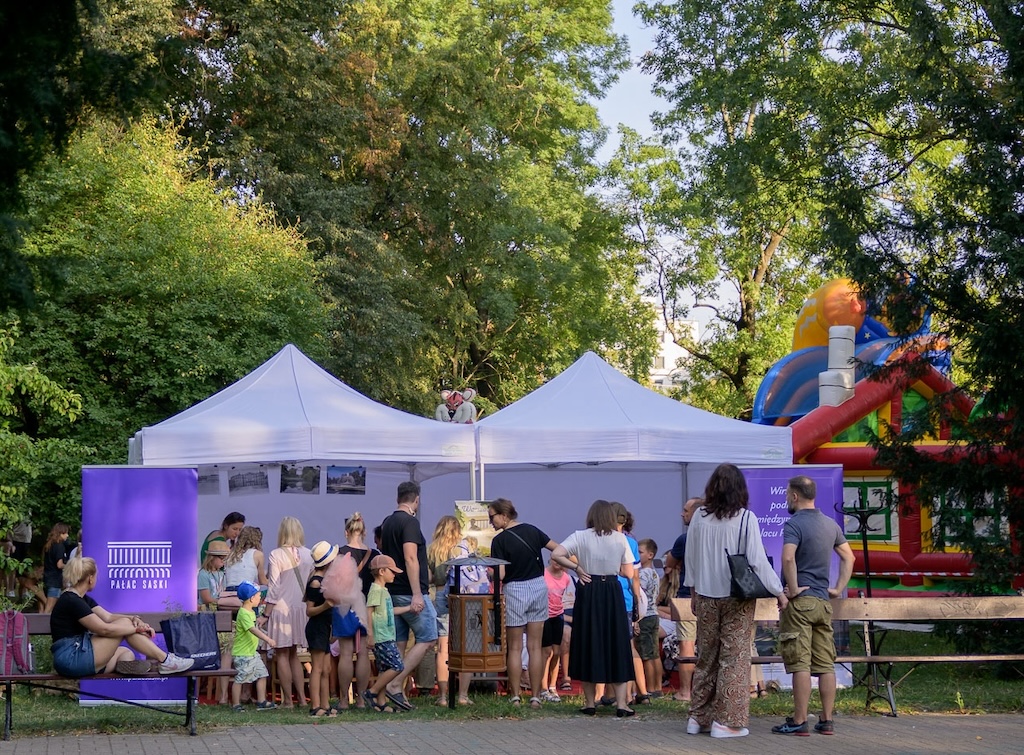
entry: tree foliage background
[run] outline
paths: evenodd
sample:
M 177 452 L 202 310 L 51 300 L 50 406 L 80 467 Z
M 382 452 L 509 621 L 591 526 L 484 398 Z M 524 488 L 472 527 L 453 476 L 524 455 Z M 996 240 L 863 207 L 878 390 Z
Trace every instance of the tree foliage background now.
M 935 458 L 918 453 L 910 444 L 947 414 L 943 397 L 937 397 L 927 421 L 898 437 L 882 434 L 880 460 L 933 505 L 939 536 L 972 552 L 980 581 L 995 589 L 1022 570 L 1022 552 L 1011 540 L 1024 518 L 1020 457 L 1024 437 L 1021 414 L 1024 299 L 1022 292 L 1022 152 L 1024 145 L 1022 98 L 1022 9 L 1015 3 L 962 0 L 859 0 L 822 3 L 729 0 L 712 5 L 683 1 L 640 4 L 641 14 L 657 27 L 657 49 L 645 61 L 672 107 L 662 118 L 666 136 L 688 139 L 674 159 L 695 161 L 697 181 L 711 179 L 712 202 L 695 214 L 720 219 L 709 232 L 729 231 L 715 249 L 754 237 L 747 260 L 769 249 L 772 234 L 782 232 L 783 244 L 815 252 L 825 271 L 850 274 L 870 297 L 887 298 L 894 329 L 906 332 L 928 306 L 940 331 L 949 338 L 964 388 L 974 396 L 985 395 L 985 410 L 956 427 L 968 450 Z M 669 218 L 690 218 L 691 204 L 708 198 L 689 179 L 672 180 L 681 208 Z M 725 254 L 722 269 L 746 271 L 756 266 L 736 267 Z M 685 252 L 699 256 L 701 245 L 691 240 Z
M 612 33 L 609 8 L 597 0 L 572 0 L 536 7 L 503 0 L 481 3 L 307 2 L 152 0 L 55 3 L 60 19 L 4 9 L 3 117 L 0 144 L 4 159 L 5 264 L 21 276 L 18 291 L 0 302 L 19 329 L 2 359 L 36 369 L 81 399 L 73 426 L 15 396 L 23 436 L 33 442 L 73 438 L 78 448 L 35 500 L 76 495 L 82 452 L 96 463 L 123 462 L 131 433 L 177 412 L 244 375 L 290 340 L 362 393 L 395 406 L 429 415 L 442 388 L 476 388 L 487 410 L 516 400 L 592 348 L 637 377 L 645 377 L 656 341 L 650 313 L 636 289 L 638 250 L 624 230 L 626 220 L 601 197 L 595 151 L 605 136 L 592 102 L 625 66 L 625 44 Z

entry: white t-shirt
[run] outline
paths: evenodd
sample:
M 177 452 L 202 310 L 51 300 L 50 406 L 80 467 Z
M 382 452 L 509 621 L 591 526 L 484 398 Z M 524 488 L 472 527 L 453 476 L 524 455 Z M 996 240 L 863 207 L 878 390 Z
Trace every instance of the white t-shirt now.
M 625 536 L 620 532 L 614 532 L 604 535 L 597 535 L 593 529 L 575 531 L 561 544 L 568 552 L 569 556 L 576 556 L 581 568 L 590 575 L 618 575 L 622 564 L 633 564 L 634 558 Z

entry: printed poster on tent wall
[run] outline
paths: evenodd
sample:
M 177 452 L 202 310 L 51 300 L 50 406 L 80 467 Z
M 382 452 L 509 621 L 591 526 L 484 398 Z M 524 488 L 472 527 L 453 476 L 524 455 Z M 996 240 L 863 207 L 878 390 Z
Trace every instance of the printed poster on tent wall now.
M 112 613 L 195 611 L 197 602 L 198 533 L 197 528 L 198 474 L 194 468 L 110 467 L 84 467 L 82 471 L 83 495 L 83 554 L 96 560 L 97 566 L 97 584 L 91 595 L 99 604 Z M 168 677 L 159 679 L 83 680 L 81 689 L 140 702 L 185 703 L 185 679 Z M 82 696 L 81 705 L 99 705 L 107 702 Z M 162 635 L 157 634 L 157 643 L 163 648 Z

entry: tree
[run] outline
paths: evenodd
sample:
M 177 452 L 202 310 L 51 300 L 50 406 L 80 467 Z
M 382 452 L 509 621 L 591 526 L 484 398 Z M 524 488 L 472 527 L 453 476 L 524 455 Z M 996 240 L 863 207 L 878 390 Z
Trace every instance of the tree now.
M 126 5 L 108 0 L 54 0 L 39 4 L 5 3 L 0 10 L 0 144 L 0 308 L 30 303 L 33 278 L 17 251 L 20 243 L 19 218 L 24 206 L 21 185 L 25 175 L 49 155 L 62 150 L 84 115 L 95 109 L 113 113 L 129 113 L 151 91 L 155 69 L 155 50 L 161 36 L 173 30 L 169 3 L 159 0 Z
M 847 78 L 834 95 L 842 105 L 824 124 L 823 141 L 843 138 L 848 148 L 829 154 L 825 222 L 834 253 L 848 260 L 853 274 L 868 291 L 899 291 L 890 308 L 897 323 L 912 323 L 924 307 L 932 308 L 966 377 L 963 389 L 984 398 L 984 408 L 965 421 L 950 413 L 943 397 L 936 397 L 924 421 L 900 435 L 879 437 L 880 457 L 929 504 L 936 521 L 936 543 L 958 545 L 973 555 L 977 588 L 998 590 L 1024 571 L 1024 555 L 1012 536 L 1024 525 L 1024 480 L 1020 460 L 1024 447 L 1024 418 L 1021 414 L 1024 296 L 1020 285 L 1024 266 L 1024 217 L 1021 213 L 1024 142 L 1024 70 L 1021 66 L 1024 19 L 1014 3 L 960 2 L 855 4 L 835 27 L 834 37 L 873 54 L 859 62 L 852 58 L 836 73 Z M 964 444 L 937 456 L 924 455 L 910 444 L 944 418 L 952 419 Z
M 37 306 L 23 317 L 23 332 L 14 350 L 21 361 L 36 363 L 53 378 L 82 396 L 83 422 L 70 432 L 26 409 L 26 433 L 35 438 L 70 437 L 98 448 L 99 463 L 124 462 L 127 439 L 142 426 L 159 422 L 238 380 L 290 341 L 317 359 L 323 359 L 327 317 L 318 288 L 320 277 L 305 244 L 294 231 L 277 227 L 267 209 L 252 201 L 243 208 L 216 193 L 212 184 L 191 174 L 192 152 L 179 148 L 174 131 L 145 121 L 127 129 L 99 120 L 70 144 L 66 159 L 51 159 L 25 184 L 33 231 L 25 239 L 25 258 L 40 269 L 51 263 L 62 272 L 59 279 L 41 277 Z
M 819 282 L 815 218 L 820 207 L 812 190 L 821 167 L 796 128 L 804 109 L 775 94 L 774 87 L 796 90 L 815 62 L 794 54 L 786 39 L 774 36 L 769 10 L 757 17 L 761 25 L 743 23 L 756 13 L 747 2 L 729 1 L 709 5 L 682 1 L 638 3 L 641 18 L 656 29 L 656 48 L 645 55 L 641 66 L 655 77 L 655 91 L 670 102 L 669 110 L 655 118 L 660 144 L 643 144 L 633 135 L 625 140 L 614 165 L 625 203 L 633 208 L 635 234 L 644 244 L 651 274 L 651 293 L 658 300 L 664 325 L 670 331 L 696 307 L 712 310 L 713 320 L 700 344 L 678 333 L 675 340 L 693 355 L 683 389 L 686 399 L 727 415 L 749 418 L 758 383 L 769 366 L 787 352 L 794 320 L 804 296 Z
M 331 3 L 283 10 L 278 3 L 209 3 L 188 18 L 195 45 L 186 54 L 203 86 L 180 92 L 177 107 L 189 116 L 189 134 L 210 134 L 205 146 L 217 177 L 244 196 L 259 194 L 284 221 L 302 230 L 323 265 L 334 318 L 329 368 L 353 386 L 379 400 L 429 414 L 439 387 L 476 387 L 485 405 L 513 401 L 590 347 L 620 352 L 633 373 L 648 363 L 654 339 L 632 288 L 633 254 L 618 223 L 596 197 L 592 153 L 601 131 L 589 97 L 600 93 L 623 64 L 622 42 L 609 32 L 610 17 L 603 3 L 585 0 L 523 12 L 521 3 L 493 0 L 487 3 Z
M 790 193 L 810 192 L 824 250 L 836 268 L 855 277 L 868 297 L 888 299 L 888 314 L 896 332 L 907 332 L 926 306 L 951 344 L 968 392 L 985 396 L 985 408 L 964 422 L 948 409 L 948 397 L 937 396 L 927 412 L 901 434 L 880 433 L 880 458 L 931 507 L 938 523 L 937 543 L 957 543 L 974 556 L 976 575 L 992 590 L 1024 571 L 1024 555 L 1010 537 L 1024 522 L 1020 455 L 1024 445 L 1024 418 L 1021 414 L 1024 299 L 1020 284 L 1024 235 L 1021 186 L 1024 151 L 1024 70 L 1021 43 L 1024 18 L 1016 4 L 961 0 L 809 3 L 785 1 L 729 3 L 708 7 L 687 2 L 647 6 L 663 34 L 654 66 L 668 70 L 672 51 L 681 55 L 680 71 L 694 67 L 698 73 L 673 78 L 673 105 L 692 107 L 705 119 L 724 101 L 723 118 L 734 100 L 706 96 L 708 92 L 758 90 L 762 104 L 749 121 L 759 128 L 765 124 L 784 155 L 804 155 L 803 162 L 775 161 L 774 182 Z M 940 419 L 951 419 L 964 443 L 936 456 L 919 453 L 911 441 L 935 429 Z M 727 167 L 744 175 L 756 154 L 731 150 Z M 693 45 L 692 25 L 704 24 L 719 47 Z
M 0 467 L 0 531 L 7 532 L 19 521 L 27 519 L 45 526 L 60 520 L 77 521 L 81 498 L 72 491 L 53 491 L 48 484 L 70 468 L 84 463 L 92 449 L 69 440 L 58 438 L 38 439 L 30 433 L 38 418 L 44 416 L 51 425 L 65 427 L 79 418 L 82 412 L 81 396 L 65 389 L 40 372 L 35 365 L 20 363 L 12 359 L 12 350 L 19 336 L 17 324 L 9 324 L 0 330 L 0 454 L 5 462 Z M 6 569 L 18 567 L 8 563 L 6 555 L 0 555 L 0 568 Z

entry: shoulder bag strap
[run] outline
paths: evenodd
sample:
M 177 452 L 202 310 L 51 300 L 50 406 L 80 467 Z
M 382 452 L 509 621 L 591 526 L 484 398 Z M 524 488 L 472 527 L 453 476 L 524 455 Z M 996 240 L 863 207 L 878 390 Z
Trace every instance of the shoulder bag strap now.
M 369 561 L 373 551 L 374 550 L 368 547 L 367 546 L 366 553 L 363 558 L 360 562 L 357 567 L 357 574 L 361 573 L 367 562 Z
M 529 550 L 531 550 L 531 546 L 522 538 L 515 532 L 515 528 L 510 528 L 505 531 L 514 536 L 518 540 Z M 538 561 L 543 569 L 543 563 L 539 555 L 535 553 L 534 556 Z

